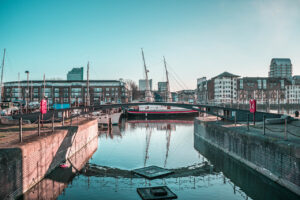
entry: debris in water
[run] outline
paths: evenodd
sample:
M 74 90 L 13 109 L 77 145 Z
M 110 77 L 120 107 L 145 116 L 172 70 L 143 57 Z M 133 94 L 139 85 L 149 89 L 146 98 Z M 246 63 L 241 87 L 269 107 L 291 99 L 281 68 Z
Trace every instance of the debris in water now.
M 137 188 L 137 191 L 140 196 L 143 200 L 154 200 L 171 199 L 177 199 L 177 195 L 170 190 L 167 186 L 157 186 L 155 187 Z
M 137 174 L 144 177 L 148 179 L 153 179 L 164 176 L 174 173 L 173 171 L 169 170 L 156 166 L 149 166 L 147 167 L 141 168 L 133 170 L 133 173 Z

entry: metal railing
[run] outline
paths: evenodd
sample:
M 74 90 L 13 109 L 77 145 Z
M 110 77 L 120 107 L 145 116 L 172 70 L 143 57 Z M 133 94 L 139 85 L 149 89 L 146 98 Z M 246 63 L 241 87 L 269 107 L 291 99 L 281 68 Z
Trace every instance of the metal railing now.
M 21 114 L 13 116 L 14 120 L 18 120 L 18 142 L 22 143 L 25 137 L 24 135 L 27 131 L 31 131 L 33 133 L 29 136 L 41 136 L 42 132 L 51 134 L 55 132 L 56 127 L 65 127 L 66 125 L 70 126 L 75 125 L 74 122 L 77 121 L 76 125 L 80 124 L 79 123 L 79 118 L 90 119 L 90 113 L 96 111 L 101 110 L 101 108 L 96 108 L 91 106 L 87 107 L 76 107 L 64 109 L 55 110 L 51 110 L 46 113 L 43 118 L 41 113 L 37 113 Z M 27 129 L 32 129 L 30 130 L 25 130 Z M 66 123 L 68 120 L 68 124 Z M 30 122 L 31 123 L 25 123 Z M 15 140 L 12 141 L 15 142 Z

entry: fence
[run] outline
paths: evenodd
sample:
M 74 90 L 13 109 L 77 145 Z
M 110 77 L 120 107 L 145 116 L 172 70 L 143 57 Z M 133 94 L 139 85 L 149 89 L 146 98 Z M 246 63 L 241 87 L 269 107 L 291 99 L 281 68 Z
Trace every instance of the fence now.
M 3 136 L 2 143 L 0 140 L 0 144 L 3 144 L 19 142 L 23 142 L 25 138 L 33 136 L 41 136 L 42 133 L 48 133 L 46 134 L 52 133 L 59 127 L 63 127 L 67 125 L 71 126 L 79 123 L 80 118 L 89 119 L 90 117 L 90 113 L 101 108 L 89 107 L 74 107 L 72 108 L 63 109 L 57 110 L 50 110 L 47 114 L 43 115 L 40 113 L 21 114 L 13 116 L 14 121 L 18 121 L 17 126 L 17 130 L 15 126 L 9 126 L 5 127 L 4 131 L 8 133 L 7 136 L 7 141 Z

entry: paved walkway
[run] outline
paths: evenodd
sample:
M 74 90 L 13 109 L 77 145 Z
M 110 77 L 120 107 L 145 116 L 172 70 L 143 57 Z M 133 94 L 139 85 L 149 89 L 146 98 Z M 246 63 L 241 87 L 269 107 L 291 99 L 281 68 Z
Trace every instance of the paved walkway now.
M 11 145 L 19 143 L 19 126 L 17 125 L 0 125 L 0 148 L 3 147 L 10 147 Z M 35 123 L 31 124 L 23 124 L 23 142 L 25 142 L 33 139 L 37 137 L 38 137 L 38 125 Z M 52 123 L 48 123 L 44 124 L 43 129 L 41 126 L 41 136 L 47 136 L 47 135 L 52 133 Z M 61 122 L 58 122 L 54 123 L 55 130 L 56 129 L 70 126 L 70 120 L 66 120 L 63 127 Z M 79 117 L 77 122 L 77 118 L 73 118 L 72 125 L 77 126 L 75 125 L 80 124 L 87 120 L 87 119 L 83 117 Z
M 240 129 L 241 131 L 249 133 L 249 134 L 263 136 L 276 139 L 280 139 L 283 141 L 291 142 L 295 143 L 300 144 L 300 120 L 293 121 L 287 124 L 287 137 L 285 137 L 285 124 L 275 124 L 277 125 L 271 124 L 266 124 L 265 134 L 264 136 L 263 129 L 263 123 L 261 122 L 256 122 L 255 126 L 251 123 L 248 131 L 246 123 L 239 123 L 235 125 L 234 123 L 227 121 L 217 120 L 218 119 L 214 116 L 208 116 L 198 118 L 204 121 L 214 121 L 222 126 L 234 129 Z

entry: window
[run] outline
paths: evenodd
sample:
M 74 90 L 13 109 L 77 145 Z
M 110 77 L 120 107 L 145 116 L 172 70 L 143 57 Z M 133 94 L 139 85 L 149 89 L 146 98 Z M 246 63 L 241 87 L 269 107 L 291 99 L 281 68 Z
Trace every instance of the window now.
M 284 80 L 280 80 L 281 85 L 281 89 L 284 89 L 285 87 Z
M 240 89 L 243 89 L 243 80 L 240 80 Z
M 258 82 L 258 89 L 262 89 L 262 84 L 261 80 L 256 81 Z
M 94 93 L 98 92 L 102 92 L 102 88 L 94 88 Z
M 267 89 L 267 81 L 265 80 L 263 80 L 263 89 Z

